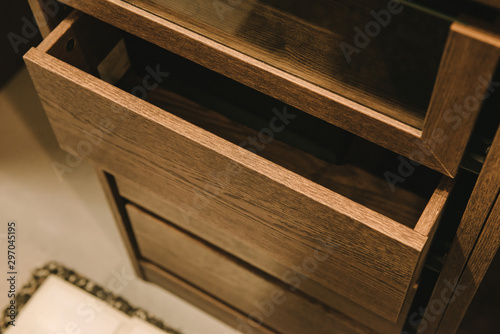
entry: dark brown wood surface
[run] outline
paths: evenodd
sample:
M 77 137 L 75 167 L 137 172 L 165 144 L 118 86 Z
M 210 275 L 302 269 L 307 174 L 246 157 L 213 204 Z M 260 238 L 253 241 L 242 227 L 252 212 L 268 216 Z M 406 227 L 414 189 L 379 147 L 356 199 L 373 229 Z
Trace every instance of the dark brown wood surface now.
M 182 229 L 205 240 L 230 254 L 236 256 L 279 280 L 286 281 L 289 276 L 283 274 L 288 272 L 287 267 L 267 255 L 236 239 L 229 233 L 220 230 L 195 218 L 188 221 L 184 219 L 181 208 L 174 204 L 161 193 L 156 193 L 140 185 L 122 178 L 118 177 L 116 181 L 121 195 L 144 208 L 168 221 L 173 222 Z M 385 334 L 399 334 L 406 320 L 410 305 L 416 292 L 416 287 L 410 289 L 397 323 L 393 323 L 374 313 L 369 311 L 327 288 L 309 279 L 304 279 L 298 289 L 333 309 L 337 309 L 358 322 Z
M 248 320 L 247 316 L 224 303 L 214 297 L 209 295 L 205 292 L 200 290 L 181 279 L 171 274 L 157 266 L 144 260 L 139 263 L 146 280 L 152 282 L 176 295 L 209 314 L 235 328 L 243 328 Z M 277 333 L 263 326 L 259 326 L 256 322 L 249 321 L 251 328 L 255 334 L 277 334 Z
M 440 322 L 439 327 L 436 333 L 443 334 L 452 333 L 456 332 L 485 275 L 489 267 L 500 247 L 500 199 L 497 199 L 486 222 L 468 261 L 465 269 L 462 275 L 458 281 L 458 286 L 461 288 L 455 290 L 454 296 L 458 301 L 449 304 Z M 498 328 L 492 328 L 494 332 Z M 498 287 L 493 288 L 498 290 Z
M 213 183 L 212 175 L 221 171 L 238 170 L 238 177 L 231 177 L 231 185 L 224 188 L 218 196 L 209 193 L 210 206 L 197 214 L 213 224 L 220 225 L 222 216 L 229 226 L 241 226 L 234 232 L 247 243 L 257 239 L 263 251 L 273 255 L 292 266 L 314 251 L 318 238 L 323 238 L 326 233 L 342 236 L 346 254 L 360 254 L 360 266 L 340 267 L 334 263 L 347 261 L 343 252 L 338 252 L 339 259 L 330 258 L 331 264 L 323 266 L 313 276 L 322 283 L 350 295 L 351 299 L 386 304 L 377 308 L 378 312 L 387 312 L 396 318 L 406 291 L 405 280 L 411 278 L 414 262 L 427 239 L 404 226 L 292 173 L 219 138 L 98 80 L 37 50 L 32 50 L 26 56 L 27 64 L 59 142 L 65 150 L 78 155 L 77 147 L 82 140 L 82 132 L 97 129 L 104 118 L 116 126 L 114 130 L 100 145 L 95 145 L 85 158 L 101 165 L 112 174 L 125 176 L 146 184 L 157 183 L 173 186 L 179 200 L 193 207 L 197 192 L 203 193 L 205 185 Z M 293 258 L 279 253 L 282 247 L 296 250 Z M 370 294 L 387 290 L 388 298 L 377 298 Z M 353 244 L 348 235 L 354 237 L 356 233 L 363 244 Z M 373 278 L 381 274 L 390 276 L 373 283 Z M 357 290 L 347 289 L 346 285 L 356 284 Z M 130 114 L 129 120 L 123 120 L 120 115 Z M 377 254 L 378 259 L 372 259 L 373 254 Z M 388 285 L 379 289 L 378 284 Z M 283 232 L 289 237 L 281 238 Z M 329 224 L 335 219 L 336 225 Z M 360 287 L 367 288 L 362 293 Z M 385 253 L 391 257 L 380 256 Z
M 338 247 L 318 270 L 311 274 L 311 279 L 393 321 L 397 320 L 421 253 L 427 241 L 427 237 L 295 174 L 260 157 L 251 155 L 245 150 L 95 78 L 44 53 L 52 45 L 47 42 L 39 50 L 33 49 L 26 56 L 27 64 L 55 132 L 63 148 L 77 155 L 83 132 L 100 128 L 103 118 L 114 125 L 114 131 L 85 154 L 85 158 L 101 165 L 112 174 L 125 176 L 151 187 L 160 183 L 172 188 L 181 202 L 191 204 L 195 195 L 214 180 L 210 175 L 226 170 L 239 172 L 217 196 L 210 195 L 210 208 L 201 210 L 196 215 L 222 230 L 237 226 L 231 233 L 242 242 L 253 245 L 285 265 L 292 267 L 314 252 L 320 239 L 330 235 Z M 286 255 L 281 252 L 282 248 L 295 250 Z
M 466 208 L 436 285 L 430 300 L 440 300 L 442 292 L 450 289 L 455 289 L 462 273 L 466 268 L 468 260 L 476 246 L 477 240 L 494 204 L 500 190 L 500 175 L 498 167 L 500 164 L 500 134 L 497 133 L 489 151 L 489 152 Z M 421 333 L 435 333 L 445 312 L 439 312 L 437 313 L 427 310 L 424 317 L 433 319 L 433 321 L 427 321 L 421 325 Z
M 172 273 L 245 314 L 257 322 L 262 322 L 267 326 L 281 333 L 300 334 L 307 332 L 320 334 L 325 333 L 368 333 L 373 331 L 357 323 L 343 315 L 333 310 L 327 310 L 322 305 L 294 292 L 294 288 L 274 281 L 228 255 L 215 249 L 210 245 L 195 239 L 166 223 L 149 215 L 135 206 L 128 204 L 127 210 L 138 244 L 141 255 L 148 260 L 159 265 Z
M 359 52 L 349 54 L 344 52 L 348 46 L 356 48 L 354 27 L 364 29 L 366 24 L 374 19 L 369 11 L 386 9 L 388 3 L 378 0 L 363 0 L 354 2 L 317 0 L 315 6 L 302 2 L 245 0 L 232 6 L 226 6 L 224 12 L 211 1 L 198 1 L 190 6 L 183 0 L 126 0 L 129 2 L 229 47 L 317 85 L 417 128 L 422 128 L 423 123 L 449 27 L 449 23 L 445 20 L 434 17 L 413 8 L 406 8 L 395 15 L 390 14 L 390 23 L 374 38 L 368 37 L 369 45 L 358 48 Z
M 497 48 L 495 39 L 490 39 L 486 38 L 486 39 L 482 41 L 488 43 L 491 45 L 493 45 L 493 48 Z M 431 231 L 434 225 L 432 224 L 419 224 L 421 225 L 416 225 L 423 228 L 423 230 L 429 230 L 429 227 L 428 229 L 429 226 Z M 101 86 L 97 84 L 93 83 L 90 83 L 89 87 L 92 87 L 94 84 L 94 88 L 101 88 Z M 478 225 L 474 226 L 474 230 L 471 235 L 471 238 L 474 238 L 474 233 L 476 233 L 477 226 Z M 59 65 L 61 64 L 54 63 L 51 61 L 47 61 L 46 65 L 50 64 L 55 65 Z M 475 42 L 479 39 L 475 37 L 474 37 L 473 41 Z M 466 35 L 469 33 L 469 32 L 465 33 L 463 34 Z M 102 94 L 97 94 L 100 96 L 102 96 Z M 71 132 L 72 131 L 67 131 L 67 133 Z M 73 142 L 74 145 L 77 142 Z M 487 189 L 487 193 L 491 193 L 488 191 Z M 492 62 L 491 62 L 490 65 L 494 63 Z M 88 79 L 88 77 L 84 77 L 87 79 Z M 75 133 L 71 134 L 74 135 L 75 135 Z M 488 61 L 492 61 L 491 59 Z M 487 194 L 487 196 L 491 196 L 489 195 Z M 479 40 L 481 40 L 480 37 Z M 478 271 L 480 269 L 479 267 Z M 69 70 L 68 73 L 70 72 Z M 57 73 L 60 74 L 62 73 Z
M 396 184 L 392 190 L 388 185 L 386 180 L 379 171 L 386 167 L 386 160 L 396 159 L 383 149 L 365 141 L 355 138 L 348 148 L 340 164 L 329 163 L 311 154 L 276 139 L 266 144 L 265 149 L 255 152 L 259 155 L 310 180 L 413 229 L 430 200 L 426 196 L 415 192 L 411 189 L 404 188 L 405 184 Z M 203 106 L 160 86 L 152 91 L 148 92 L 147 101 L 179 117 L 237 145 L 244 142 L 251 137 L 258 137 L 258 131 L 231 120 L 217 112 Z M 118 84 L 126 91 L 130 91 L 136 86 L 141 84 L 141 79 L 129 72 Z M 432 188 L 435 178 L 433 174 L 426 173 L 418 176 L 426 177 L 430 186 L 424 188 Z M 419 227 L 419 234 L 428 235 L 429 230 L 425 231 Z M 425 222 L 432 225 L 435 219 L 425 219 Z M 398 210 L 393 209 L 398 206 Z
M 489 97 L 494 90 L 498 89 L 498 83 L 490 88 L 489 84 L 498 64 L 500 53 L 500 40 L 499 36 L 468 26 L 457 23 L 451 25 L 450 33 L 437 78 L 421 138 L 429 151 L 442 163 L 444 168 L 452 175 L 456 175 L 464 152 L 475 124 L 484 100 Z

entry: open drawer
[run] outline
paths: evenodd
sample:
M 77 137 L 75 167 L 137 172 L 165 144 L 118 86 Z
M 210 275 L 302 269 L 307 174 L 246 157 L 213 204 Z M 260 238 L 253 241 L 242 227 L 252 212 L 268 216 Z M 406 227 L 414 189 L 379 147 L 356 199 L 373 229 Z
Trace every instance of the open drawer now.
M 239 1 L 133 0 L 92 0 L 86 1 L 62 0 L 62 2 L 253 88 L 366 139 L 449 176 L 455 176 L 483 101 L 497 85 L 487 88 L 497 66 L 500 52 L 500 40 L 496 34 L 475 27 L 475 19 L 455 19 L 452 23 L 446 18 L 422 9 L 412 1 L 405 1 L 404 7 L 399 1 L 365 0 L 319 0 L 312 5 L 306 1 L 252 0 Z M 494 9 L 484 21 L 496 22 Z
M 345 133 L 329 124 L 274 100 L 267 105 L 268 98 L 230 80 L 88 16 L 75 12 L 58 26 L 42 44 L 25 55 L 26 64 L 61 147 L 70 152 L 95 163 L 111 174 L 128 179 L 167 198 L 178 210 L 178 215 L 169 220 L 173 223 L 189 226 L 195 222 L 202 222 L 246 247 L 232 249 L 231 253 L 243 259 L 252 258 L 256 267 L 262 267 L 256 255 L 279 264 L 272 274 L 281 277 L 287 273 L 331 291 L 393 322 L 397 321 L 408 294 L 419 275 L 428 247 L 452 185 L 452 180 L 422 166 L 402 165 L 401 157 L 376 145 Z M 266 127 L 254 132 L 244 123 L 253 117 L 253 113 L 239 115 L 238 102 L 262 101 Z M 392 184 L 383 177 L 391 170 L 407 176 L 405 182 Z M 323 139 L 337 145 L 334 156 L 321 145 Z M 113 74 L 120 73 L 114 85 L 98 78 L 98 72 L 112 82 Z M 63 168 L 71 169 L 73 160 L 69 159 Z M 277 268 L 286 268 L 287 272 L 276 273 Z M 226 85 L 222 91 L 218 90 L 219 85 Z

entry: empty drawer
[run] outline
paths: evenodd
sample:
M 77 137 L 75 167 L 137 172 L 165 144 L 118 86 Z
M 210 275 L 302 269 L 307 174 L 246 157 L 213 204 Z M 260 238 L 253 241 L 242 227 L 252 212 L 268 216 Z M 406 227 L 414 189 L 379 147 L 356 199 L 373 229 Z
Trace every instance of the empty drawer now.
M 377 170 L 377 160 L 390 156 L 395 172 L 407 173 L 403 158 L 357 139 L 350 141 L 348 153 L 338 153 L 340 162 L 332 163 L 319 158 L 323 151 L 308 153 L 274 139 L 295 118 L 288 115 L 293 111 L 280 104 L 269 111 L 270 120 L 266 129 L 258 132 L 259 146 L 249 144 L 254 137 L 246 135 L 247 128 L 193 101 L 199 97 L 183 96 L 168 89 L 169 75 L 159 62 L 163 56 L 149 60 L 149 51 L 129 56 L 133 66 L 128 70 L 123 59 L 126 47 L 120 42 L 121 32 L 92 18 L 75 14 L 66 19 L 39 47 L 28 52 L 25 60 L 59 143 L 65 150 L 95 163 L 111 174 L 121 176 L 161 193 L 183 210 L 172 223 L 189 224 L 190 219 L 201 221 L 286 268 L 293 274 L 298 272 L 309 281 L 334 292 L 391 321 L 396 322 L 410 290 L 418 275 L 429 244 L 451 187 L 451 181 L 421 167 L 418 182 L 405 181 L 392 184 L 394 191 L 390 190 L 383 170 Z M 125 73 L 114 86 L 98 78 L 103 62 L 119 55 L 115 63 L 122 64 Z M 142 76 L 131 73 L 137 68 L 145 70 Z M 188 66 L 187 76 L 200 70 Z M 242 133 L 248 141 L 237 143 Z M 369 147 L 360 154 L 359 147 Z M 177 63 L 170 63 L 174 72 Z

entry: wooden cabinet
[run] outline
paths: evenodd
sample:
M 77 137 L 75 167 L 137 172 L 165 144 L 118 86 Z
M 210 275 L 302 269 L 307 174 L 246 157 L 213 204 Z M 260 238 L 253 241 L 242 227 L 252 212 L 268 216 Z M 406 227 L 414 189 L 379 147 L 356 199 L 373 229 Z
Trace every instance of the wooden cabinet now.
M 61 147 L 96 164 L 138 274 L 167 288 L 243 331 L 245 327 L 260 332 L 369 333 L 399 333 L 407 324 L 422 281 L 424 267 L 432 260 L 435 233 L 454 193 L 463 191 L 454 179 L 486 94 L 492 95 L 496 85 L 488 86 L 498 63 L 499 40 L 494 32 L 430 17 L 426 27 L 427 13 L 411 8 L 385 38 L 396 41 L 415 22 L 414 38 L 427 29 L 442 31 L 426 41 L 431 49 L 413 55 L 411 42 L 397 47 L 398 52 L 409 55 L 386 68 L 380 68 L 383 54 L 374 49 L 363 54 L 368 64 L 358 71 L 329 58 L 330 48 L 322 49 L 337 26 L 363 22 L 362 9 L 371 8 L 368 0 L 344 7 L 342 1 L 323 1 L 323 10 L 337 8 L 339 17 L 349 14 L 360 20 L 333 21 L 315 7 L 285 6 L 280 2 L 248 2 L 234 9 L 234 15 L 224 30 L 216 26 L 207 2 L 197 1 L 198 17 L 181 12 L 195 8 L 182 1 L 130 1 L 138 6 L 160 12 L 160 17 L 119 0 L 97 0 L 86 2 L 62 1 L 87 13 L 73 12 L 54 29 L 39 46 L 25 54 L 26 64 Z M 428 95 L 422 99 L 410 91 L 400 94 L 380 83 L 389 71 L 405 77 L 404 65 L 416 70 L 407 79 L 422 83 Z M 482 190 L 493 193 L 497 186 L 496 166 L 487 161 L 468 203 L 473 206 Z M 455 105 L 467 103 L 471 97 L 477 100 L 463 122 L 447 111 Z M 267 44 L 279 35 L 285 42 L 278 51 Z M 265 317 L 261 309 L 269 296 L 274 311 Z M 479 235 L 486 217 L 469 227 Z M 467 207 L 460 228 L 467 225 L 466 217 L 479 211 Z M 467 260 L 463 264 L 443 271 L 462 272 Z M 324 18 L 319 26 L 308 22 L 317 16 Z M 370 78 L 370 65 L 382 72 Z M 258 27 L 267 27 L 272 33 L 260 35 Z M 437 289 L 447 276 L 434 282 Z M 306 42 L 317 37 L 313 48 Z M 489 161 L 497 154 L 490 150 Z
M 338 93 L 341 85 L 331 83 L 327 84 L 323 81 L 336 80 L 336 72 L 318 84 L 300 75 L 302 67 L 292 62 L 285 71 L 280 68 L 288 63 L 280 59 L 272 60 L 254 55 L 261 55 L 260 49 L 249 52 L 236 38 L 235 45 L 222 43 L 217 40 L 229 41 L 224 35 L 220 37 L 209 28 L 200 30 L 197 25 L 181 20 L 184 16 L 172 14 L 165 21 L 150 12 L 158 12 L 158 6 L 149 1 L 133 1 L 149 11 L 141 10 L 119 0 L 96 0 L 83 4 L 79 1 L 63 1 L 72 6 L 164 48 L 276 98 L 284 102 L 443 173 L 450 176 L 455 176 L 462 157 L 470 134 L 484 95 L 488 93 L 486 81 L 491 78 L 498 60 L 498 38 L 489 32 L 457 23 L 451 25 L 437 75 L 429 80 L 426 90 L 433 86 L 429 103 L 414 117 L 410 116 L 414 111 L 398 110 L 392 103 L 386 108 L 382 107 L 370 108 L 377 99 L 368 96 L 360 103 L 354 101 L 362 97 L 358 89 L 342 88 L 343 95 Z M 366 12 L 367 6 L 361 2 L 360 8 L 349 13 Z M 315 72 L 325 73 L 325 69 L 318 69 L 313 73 L 307 71 L 311 77 L 318 78 Z M 197 1 L 201 4 L 213 5 L 211 1 Z M 343 1 L 321 1 L 329 3 L 343 3 Z M 461 83 L 472 81 L 471 85 L 462 86 Z M 387 5 L 382 1 L 374 1 L 379 5 Z M 180 1 L 169 1 L 173 6 Z M 254 0 L 243 3 L 261 3 Z M 165 4 L 166 0 L 154 2 Z M 365 77 L 366 81 L 377 80 Z M 235 11 L 246 11 L 244 7 Z M 325 84 L 333 90 L 325 89 Z M 453 127 L 455 131 L 445 131 Z M 477 62 L 470 59 L 482 59 Z M 374 87 L 381 88 L 375 82 Z M 427 20 L 434 20 L 432 15 Z M 406 57 L 402 62 L 408 62 Z M 310 59 L 314 64 L 316 59 Z M 357 71 L 342 71 L 349 73 Z M 464 112 L 466 102 L 468 107 Z

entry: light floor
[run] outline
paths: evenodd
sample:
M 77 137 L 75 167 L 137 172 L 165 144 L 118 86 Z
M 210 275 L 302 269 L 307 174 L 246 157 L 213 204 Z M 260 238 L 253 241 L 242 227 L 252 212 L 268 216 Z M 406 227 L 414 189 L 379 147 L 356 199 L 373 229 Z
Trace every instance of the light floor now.
M 49 276 L 30 299 L 14 322 L 14 326 L 9 326 L 4 334 L 42 334 L 65 333 L 92 334 L 100 333 L 117 334 L 164 334 L 165 332 L 138 318 L 129 316 L 115 309 L 110 305 L 76 286 L 56 276 Z
M 84 162 L 59 179 L 53 167 L 54 162 L 64 163 L 67 155 L 58 146 L 26 70 L 22 69 L 0 92 L 0 270 L 4 271 L 0 276 L 0 307 L 8 305 L 7 284 L 5 279 L 7 247 L 6 239 L 7 221 L 16 221 L 18 237 L 16 260 L 19 285 L 27 281 L 33 268 L 55 260 L 123 296 L 132 304 L 144 308 L 186 334 L 203 333 L 231 334 L 237 332 L 210 316 L 171 294 L 153 285 L 131 277 L 133 270 L 94 171 L 90 165 Z

